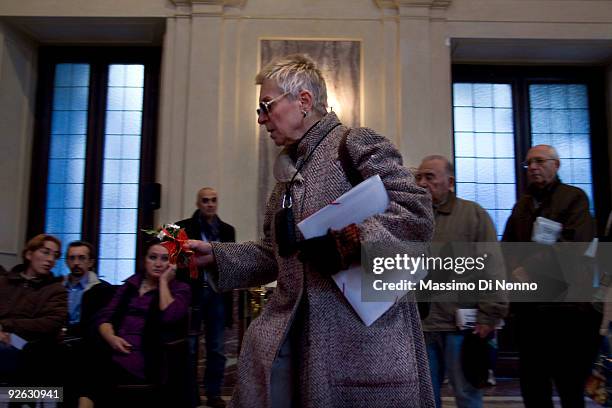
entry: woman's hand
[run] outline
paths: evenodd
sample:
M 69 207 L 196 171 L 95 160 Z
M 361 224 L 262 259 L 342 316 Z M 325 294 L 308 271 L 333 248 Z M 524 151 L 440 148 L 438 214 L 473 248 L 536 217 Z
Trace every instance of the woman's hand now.
M 186 244 L 184 244 L 184 249 L 192 250 L 194 252 L 193 256 L 193 260 L 197 266 L 204 267 L 208 266 L 215 265 L 215 260 L 214 255 L 212 250 L 212 246 L 210 243 L 198 240 L 188 240 Z
M 125 354 L 129 354 L 130 353 L 133 346 L 124 339 L 120 337 L 115 335 L 111 335 L 106 338 L 107 343 L 111 346 L 112 349 L 121 352 Z
M 165 271 L 161 274 L 160 279 L 160 281 L 162 281 L 166 283 L 169 283 L 176 278 L 176 271 L 177 267 L 176 264 L 168 264 L 168 266 Z
M 11 340 L 10 339 L 10 333 L 5 332 L 0 330 L 0 342 L 7 343 L 5 344 L 10 344 Z

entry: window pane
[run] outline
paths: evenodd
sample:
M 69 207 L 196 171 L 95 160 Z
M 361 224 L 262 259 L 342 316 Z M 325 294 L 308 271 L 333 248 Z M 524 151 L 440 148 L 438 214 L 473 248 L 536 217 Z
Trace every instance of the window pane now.
M 552 145 L 557 151 L 561 160 L 561 166 L 558 174 L 563 182 L 574 185 L 584 190 L 590 200 L 590 210 L 594 213 L 594 204 L 592 198 L 592 178 L 590 138 L 590 126 L 587 89 L 586 85 L 576 84 L 533 84 L 529 86 L 532 135 L 531 140 L 532 145 L 543 144 Z M 549 102 L 544 104 L 540 101 L 544 94 Z
M 106 111 L 105 143 L 104 148 L 100 244 L 100 272 L 112 283 L 117 284 L 135 272 L 135 266 L 138 208 L 138 192 L 140 176 L 140 160 L 142 117 L 144 74 L 144 65 L 122 65 L 114 64 L 109 67 L 109 84 Z
M 500 108 L 512 108 L 512 101 L 511 88 L 504 84 L 493 84 L 493 90 L 494 106 Z
M 453 94 L 454 104 L 455 107 L 460 106 L 473 106 L 472 97 L 473 93 L 472 88 L 472 84 L 465 84 L 457 84 L 455 85 Z
M 454 107 L 454 125 L 455 131 L 463 131 L 470 132 L 474 130 L 473 121 L 473 108 Z
M 493 88 L 492 84 L 473 84 L 473 96 L 474 106 L 479 107 L 493 107 Z
M 88 64 L 56 64 L 55 71 L 51 123 L 50 147 L 48 163 L 47 192 L 45 214 L 45 231 L 56 236 L 61 240 L 64 247 L 71 241 L 81 238 L 85 168 L 86 134 L 86 124 L 89 89 L 89 76 L 90 68 Z M 60 258 L 53 269 L 54 275 L 68 274 L 63 258 Z
M 474 119 L 474 127 L 476 132 L 493 132 L 493 109 L 489 108 L 475 108 L 474 111 L 475 116 Z
M 490 213 L 500 237 L 511 209 L 516 200 L 515 185 L 516 181 L 515 170 L 514 123 L 513 114 L 512 89 L 510 84 L 464 83 L 453 84 L 456 185 L 457 196 L 477 202 Z
M 116 284 L 120 284 L 134 273 L 136 265 L 135 260 L 111 259 L 100 259 L 99 266 L 99 276 L 103 279 Z
M 455 157 L 474 157 L 476 153 L 475 152 L 475 147 L 474 134 L 466 132 L 455 132 Z
M 494 154 L 495 135 L 491 133 L 476 133 L 476 156 L 482 158 L 489 158 L 494 157 L 495 153 Z

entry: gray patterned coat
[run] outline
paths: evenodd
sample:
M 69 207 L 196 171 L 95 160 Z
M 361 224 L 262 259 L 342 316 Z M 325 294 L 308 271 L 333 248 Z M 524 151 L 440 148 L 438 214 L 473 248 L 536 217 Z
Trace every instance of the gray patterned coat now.
M 286 258 L 278 257 L 274 231 L 274 215 L 279 208 L 285 182 L 278 182 L 267 204 L 263 238 L 257 242 L 212 244 L 218 267 L 217 285 L 220 290 L 261 285 L 277 279 L 277 287 L 259 318 L 253 321 L 245 336 L 238 364 L 238 382 L 233 395 L 233 405 L 240 407 L 270 407 L 270 376 L 272 364 L 292 323 L 299 334 L 298 400 L 302 407 L 434 407 L 428 364 L 416 305 L 403 298 L 368 328 L 364 325 L 329 277 L 323 277 L 293 256 Z M 412 174 L 402 166 L 401 155 L 387 139 L 367 128 L 352 129 L 348 141 L 348 148 L 353 164 L 364 178 L 379 174 L 389 194 L 390 204 L 386 212 L 367 219 L 359 226 L 362 242 L 428 241 L 432 238 L 433 218 L 429 195 L 415 184 Z M 293 208 L 296 224 L 352 188 L 338 159 L 338 145 L 347 127 L 339 126 L 331 130 L 339 122 L 335 114 L 329 113 L 307 133 L 297 145 L 297 168 L 321 138 L 325 138 L 301 170 L 301 175 L 292 187 Z M 299 307 L 299 318 L 295 319 Z

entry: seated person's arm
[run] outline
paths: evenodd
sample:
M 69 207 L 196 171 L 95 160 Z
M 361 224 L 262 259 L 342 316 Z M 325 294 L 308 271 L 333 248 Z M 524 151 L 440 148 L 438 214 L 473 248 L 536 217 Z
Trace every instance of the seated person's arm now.
M 5 344 L 10 344 L 10 334 L 6 332 L 2 331 L 1 327 L 0 330 L 0 342 L 7 343 Z
M 62 290 L 54 292 L 43 305 L 35 316 L 27 318 L 6 318 L 0 320 L 0 324 L 3 332 L 10 333 L 14 333 L 28 341 L 32 341 L 47 338 L 52 338 L 58 334 L 65 323 L 67 318 L 67 294 L 62 286 Z
M 177 321 L 182 319 L 187 315 L 190 302 L 191 295 L 189 286 L 180 282 L 171 286 L 173 286 L 172 291 L 170 288 L 170 283 L 175 279 L 176 273 L 176 266 L 170 267 L 161 275 L 159 282 L 159 306 L 162 313 L 162 320 L 167 323 Z
M 130 344 L 124 339 L 116 335 L 112 323 L 111 323 L 113 315 L 117 309 L 125 291 L 127 290 L 127 285 L 123 284 L 116 292 L 109 304 L 99 313 L 98 320 L 98 330 L 101 336 L 108 345 L 114 350 L 124 353 L 129 353 L 131 349 L 132 345 Z
M 113 350 L 119 351 L 127 354 L 131 352 L 132 345 L 122 338 L 118 336 L 116 336 L 112 324 L 108 323 L 102 323 L 99 327 L 99 331 L 102 337 L 109 345 Z

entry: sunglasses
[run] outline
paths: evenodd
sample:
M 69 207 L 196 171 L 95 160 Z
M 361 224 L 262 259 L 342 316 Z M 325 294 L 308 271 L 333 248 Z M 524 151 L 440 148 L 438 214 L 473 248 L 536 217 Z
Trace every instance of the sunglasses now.
M 287 95 L 291 93 L 290 92 L 286 92 L 268 101 L 263 101 L 259 103 L 259 107 L 260 108 L 256 109 L 257 115 L 259 117 L 262 113 L 268 115 L 270 114 L 272 104 L 278 101 Z

